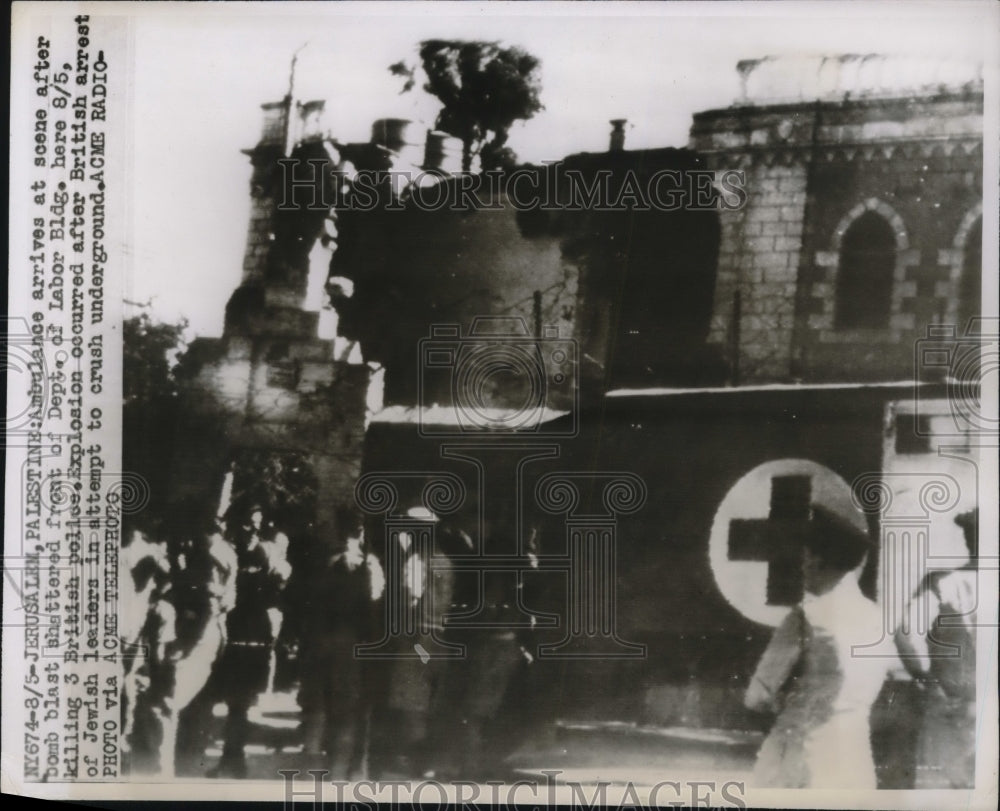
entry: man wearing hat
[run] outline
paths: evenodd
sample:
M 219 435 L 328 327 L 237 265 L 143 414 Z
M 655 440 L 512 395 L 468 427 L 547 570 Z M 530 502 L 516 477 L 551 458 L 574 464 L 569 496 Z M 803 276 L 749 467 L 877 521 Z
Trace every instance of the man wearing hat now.
M 746 692 L 745 703 L 751 710 L 775 712 L 776 720 L 760 750 L 754 770 L 753 786 L 779 788 L 876 788 L 876 775 L 870 740 L 869 715 L 892 661 L 885 657 L 854 657 L 851 648 L 881 636 L 882 614 L 877 605 L 862 594 L 857 580 L 871 546 L 862 515 L 844 504 L 813 504 L 810 528 L 803 539 L 803 583 L 806 594 L 775 631 Z
M 896 631 L 896 642 L 906 668 L 920 685 L 924 714 L 918 749 L 921 767 L 917 773 L 916 788 L 960 789 L 973 787 L 975 778 L 976 614 L 978 599 L 977 567 L 978 559 L 978 512 L 977 508 L 956 515 L 954 522 L 963 532 L 969 556 L 965 564 L 953 570 L 939 570 L 928 573 L 909 602 L 905 615 L 909 620 Z
M 441 554 L 432 570 L 430 557 L 439 551 L 418 544 L 416 534 L 425 531 L 423 525 L 437 525 L 439 517 L 425 507 L 414 507 L 406 511 L 406 521 L 414 526 L 414 532 L 402 530 L 394 535 L 398 547 L 386 563 L 386 591 L 393 590 L 406 617 L 394 642 L 398 656 L 392 659 L 386 696 L 378 724 L 373 754 L 380 761 L 375 768 L 376 773 L 386 771 L 399 775 L 416 776 L 422 774 L 427 756 L 427 737 L 433 697 L 442 673 L 442 663 L 429 655 L 437 646 L 433 638 L 443 632 L 443 618 L 450 605 L 454 574 L 446 564 L 446 558 Z

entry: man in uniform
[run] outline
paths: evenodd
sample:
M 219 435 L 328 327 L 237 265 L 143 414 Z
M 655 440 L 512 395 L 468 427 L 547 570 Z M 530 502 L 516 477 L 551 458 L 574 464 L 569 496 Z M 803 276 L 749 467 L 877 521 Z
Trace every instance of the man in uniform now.
M 264 544 L 260 535 L 263 517 L 259 508 L 253 508 L 251 522 L 237 537 L 236 601 L 227 618 L 227 642 L 220 673 L 226 693 L 227 714 L 223 752 L 220 762 L 208 775 L 218 777 L 246 777 L 245 746 L 249 729 L 248 711 L 268 685 L 275 632 L 272 616 L 273 610 L 279 607 L 281 593 L 291 573 L 287 561 L 274 555 Z

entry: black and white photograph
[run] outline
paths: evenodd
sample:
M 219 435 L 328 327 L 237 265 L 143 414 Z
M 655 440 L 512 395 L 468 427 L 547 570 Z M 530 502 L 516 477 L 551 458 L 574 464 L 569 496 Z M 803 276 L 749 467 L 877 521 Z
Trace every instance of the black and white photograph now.
M 994 808 L 997 800 L 997 553 L 1000 6 L 970 2 L 462 3 L 14 3 L 12 22 L 3 649 L 3 791 L 48 798 L 661 807 Z

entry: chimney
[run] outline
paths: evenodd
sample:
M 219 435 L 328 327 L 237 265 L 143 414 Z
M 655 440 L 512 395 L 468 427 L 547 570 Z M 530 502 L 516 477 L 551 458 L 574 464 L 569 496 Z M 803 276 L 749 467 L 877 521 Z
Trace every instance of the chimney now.
M 423 169 L 433 171 L 437 171 L 448 174 L 461 173 L 462 167 L 463 145 L 461 140 L 441 131 L 427 131 Z
M 323 116 L 325 108 L 325 100 L 313 100 L 301 104 L 299 110 L 299 140 L 305 140 L 314 139 L 322 135 Z
M 263 116 L 263 125 L 259 143 L 266 146 L 279 145 L 284 146 L 284 139 L 288 106 L 285 101 L 262 104 Z
M 612 124 L 612 131 L 610 137 L 609 151 L 614 152 L 619 152 L 624 151 L 625 139 L 625 133 L 624 129 L 628 119 L 614 119 L 609 122 Z
M 424 156 L 424 144 L 417 134 L 417 128 L 412 121 L 404 119 L 388 118 L 376 120 L 373 124 L 371 142 L 394 154 L 393 166 L 418 166 L 422 163 Z

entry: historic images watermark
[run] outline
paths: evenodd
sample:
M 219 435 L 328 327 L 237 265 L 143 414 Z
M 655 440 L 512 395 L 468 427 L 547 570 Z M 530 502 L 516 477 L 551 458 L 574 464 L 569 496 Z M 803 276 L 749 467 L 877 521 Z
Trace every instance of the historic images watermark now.
M 600 659 L 645 658 L 646 646 L 622 639 L 617 627 L 617 534 L 619 517 L 639 511 L 647 500 L 647 486 L 640 476 L 627 471 L 550 471 L 533 479 L 528 475 L 531 464 L 561 457 L 563 440 L 572 440 L 579 433 L 578 348 L 574 340 L 559 337 L 558 328 L 539 326 L 532 335 L 521 318 L 478 317 L 464 333 L 460 325 L 434 325 L 419 345 L 418 436 L 429 442 L 439 442 L 439 457 L 461 464 L 475 484 L 472 493 L 460 476 L 445 470 L 372 471 L 361 477 L 354 491 L 361 512 L 381 518 L 386 571 L 385 632 L 381 641 L 355 648 L 358 658 L 464 658 L 466 645 L 450 640 L 446 631 L 559 629 L 563 637 L 525 651 L 531 659 Z M 423 586 L 453 570 L 476 578 L 479 591 L 474 610 L 457 612 L 436 603 L 434 589 Z M 561 612 L 547 613 L 525 604 L 522 588 L 526 577 L 564 578 L 568 587 Z M 562 524 L 564 553 L 547 554 L 537 545 L 537 526 L 540 521 Z M 485 580 L 506 582 L 505 611 L 499 616 L 486 605 Z M 468 541 L 462 555 L 441 554 L 438 535 L 442 524 Z
M 914 401 L 916 406 L 913 427 L 915 436 L 927 436 L 930 430 L 931 416 L 922 405 L 926 401 L 925 384 L 929 382 L 944 382 L 947 388 L 946 394 L 951 420 L 935 420 L 934 433 L 953 442 L 960 439 L 969 446 L 995 445 L 1000 434 L 1000 419 L 995 411 L 989 411 L 983 396 L 986 387 L 992 385 L 995 391 L 996 378 L 1000 369 L 1000 319 L 975 317 L 969 320 L 963 327 L 953 324 L 928 325 L 925 336 L 916 341 L 914 355 Z
M 469 781 L 440 782 L 428 779 L 417 781 L 393 780 L 365 780 L 352 783 L 329 779 L 329 772 L 323 769 L 278 771 L 284 782 L 284 806 L 289 809 L 311 800 L 315 809 L 327 802 L 374 809 L 378 803 L 434 804 L 438 808 L 451 804 L 464 809 L 486 808 L 503 809 L 536 805 L 594 809 L 599 808 L 746 808 L 744 781 L 680 780 L 627 781 L 613 785 L 605 781 L 586 785 L 563 778 L 562 770 L 544 769 L 539 772 L 542 778 L 521 779 L 513 782 L 490 781 L 480 784 Z
M 519 211 L 586 211 L 591 212 L 642 211 L 737 211 L 749 200 L 744 170 L 662 169 L 643 174 L 631 169 L 621 171 L 605 168 L 589 171 L 565 167 L 562 162 L 550 162 L 537 166 L 446 174 L 438 170 L 386 169 L 356 169 L 328 158 L 287 158 L 277 161 L 281 168 L 277 210 L 337 210 L 358 212 L 415 210 L 464 212 L 502 209 L 506 204 Z
M 560 337 L 557 326 L 543 326 L 533 335 L 522 318 L 479 317 L 474 319 L 466 335 L 459 324 L 433 325 L 429 337 L 420 340 L 418 391 L 420 413 L 419 432 L 425 437 L 481 435 L 487 431 L 510 435 L 511 431 L 543 438 L 572 437 L 578 433 L 578 390 L 579 347 L 575 339 Z M 448 398 L 454 419 L 442 419 L 438 411 L 442 396 Z M 563 403 L 563 419 L 553 421 L 550 403 Z

